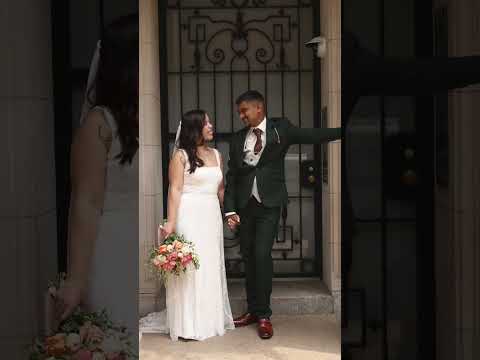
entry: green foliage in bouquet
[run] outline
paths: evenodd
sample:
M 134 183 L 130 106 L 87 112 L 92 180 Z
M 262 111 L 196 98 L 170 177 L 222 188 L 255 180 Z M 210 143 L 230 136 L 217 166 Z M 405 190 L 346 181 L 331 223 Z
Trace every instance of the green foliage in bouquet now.
M 166 283 L 170 274 L 178 276 L 187 271 L 187 266 L 193 264 L 194 268 L 198 269 L 200 265 L 198 256 L 195 252 L 195 244 L 185 239 L 184 236 L 176 233 L 172 233 L 159 245 L 153 246 L 149 252 L 147 266 L 155 277 L 159 278 L 162 282 Z
M 106 309 L 94 312 L 87 311 L 78 306 L 70 316 L 60 323 L 55 334 L 37 338 L 32 345 L 29 346 L 29 360 L 63 360 L 90 359 L 95 360 L 99 359 L 112 360 L 138 359 L 138 356 L 134 350 L 131 340 L 132 335 L 128 332 L 126 327 L 115 324 L 109 317 Z M 49 291 L 51 295 L 55 297 L 57 291 L 66 277 L 65 273 L 60 273 L 56 280 L 49 282 Z

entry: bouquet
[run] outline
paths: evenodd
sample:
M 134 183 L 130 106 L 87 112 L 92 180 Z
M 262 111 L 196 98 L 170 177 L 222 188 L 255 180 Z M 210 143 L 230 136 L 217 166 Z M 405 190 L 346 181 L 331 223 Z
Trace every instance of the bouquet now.
M 195 252 L 195 248 L 193 243 L 187 240 L 181 235 L 172 232 L 161 244 L 153 247 L 150 251 L 148 265 L 153 274 L 160 278 L 165 283 L 170 274 L 179 275 L 186 272 L 188 268 L 199 268 L 199 261 L 198 256 Z
M 127 328 L 114 324 L 109 318 L 105 309 L 99 312 L 89 312 L 77 307 L 73 313 L 65 320 L 60 324 L 55 332 L 43 337 L 35 339 L 34 344 L 30 346 L 29 360 L 122 360 L 139 358 L 134 352 L 130 339 L 130 334 L 125 330 Z M 65 279 L 65 274 L 61 273 L 56 281 L 50 283 L 48 291 L 51 297 L 54 298 L 60 286 Z

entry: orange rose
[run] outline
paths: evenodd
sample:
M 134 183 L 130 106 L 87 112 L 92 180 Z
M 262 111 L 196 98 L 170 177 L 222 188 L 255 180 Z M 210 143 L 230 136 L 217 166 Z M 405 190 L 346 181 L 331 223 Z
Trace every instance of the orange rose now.
M 158 249 L 158 250 L 160 254 L 165 254 L 167 251 L 167 245 L 161 245 Z
M 53 356 L 56 357 L 65 354 L 66 350 L 66 346 L 65 339 L 66 335 L 62 333 L 48 337 L 45 341 L 46 347 L 46 351 L 49 356 Z

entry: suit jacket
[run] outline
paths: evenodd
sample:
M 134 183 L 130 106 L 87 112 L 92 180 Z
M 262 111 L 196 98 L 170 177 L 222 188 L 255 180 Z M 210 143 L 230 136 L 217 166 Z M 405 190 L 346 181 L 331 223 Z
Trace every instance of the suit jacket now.
M 266 143 L 262 154 L 256 166 L 247 165 L 244 161 L 244 144 L 249 128 L 246 127 L 233 134 L 231 139 L 228 166 L 229 168 L 226 175 L 226 186 L 224 200 L 224 213 L 237 212 L 246 206 L 251 195 L 254 179 L 256 175 L 258 192 L 264 206 L 269 207 L 280 206 L 287 203 L 288 197 L 285 181 L 284 168 L 284 159 L 290 144 L 318 144 L 339 139 L 341 135 L 341 128 L 299 128 L 293 125 L 286 118 L 267 118 L 266 133 Z

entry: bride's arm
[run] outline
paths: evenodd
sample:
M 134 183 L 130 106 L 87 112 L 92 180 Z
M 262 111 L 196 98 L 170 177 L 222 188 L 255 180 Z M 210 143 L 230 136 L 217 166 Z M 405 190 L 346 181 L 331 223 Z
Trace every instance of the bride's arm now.
M 97 111 L 92 111 L 87 117 L 81 127 L 76 131 L 71 148 L 71 190 L 69 216 L 69 242 L 67 279 L 66 288 L 61 293 L 61 299 L 65 304 L 64 317 L 80 302 L 87 287 L 90 263 L 97 234 L 98 224 L 103 207 L 105 187 L 105 176 L 108 152 L 112 141 L 112 133 L 102 114 Z
M 218 192 L 218 196 L 221 208 L 223 213 L 224 198 L 225 190 L 225 185 L 223 173 L 223 159 L 221 154 L 219 152 L 220 164 L 220 168 L 222 171 L 222 179 L 219 185 Z
M 163 230 L 161 233 L 163 238 L 167 237 L 170 233 L 175 231 L 175 227 L 180 199 L 183 187 L 184 179 L 184 172 L 186 160 L 185 160 L 181 151 L 177 150 L 173 155 L 169 165 L 169 185 L 167 205 L 168 222 L 163 226 Z

